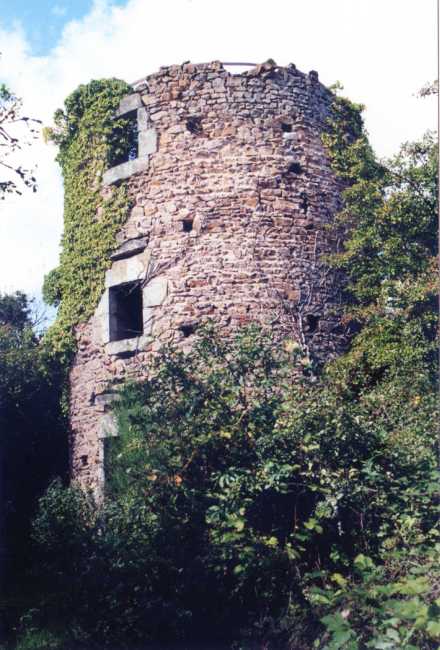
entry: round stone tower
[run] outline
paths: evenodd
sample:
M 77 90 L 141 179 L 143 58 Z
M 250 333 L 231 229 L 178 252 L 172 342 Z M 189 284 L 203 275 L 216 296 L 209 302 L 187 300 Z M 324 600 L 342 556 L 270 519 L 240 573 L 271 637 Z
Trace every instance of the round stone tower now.
M 321 259 L 335 248 L 335 237 L 326 228 L 340 207 L 341 182 L 332 171 L 322 140 L 334 95 L 319 82 L 317 72 L 301 73 L 292 65 L 283 68 L 269 62 L 234 76 L 218 62 L 167 67 L 133 85 L 133 93 L 121 101 L 118 113 L 132 119 L 136 142 L 129 158 L 104 173 L 103 192 L 110 193 L 114 184 L 125 183 L 134 206 L 120 232 L 106 277 L 106 289 L 92 318 L 77 328 L 78 349 L 71 372 L 72 474 L 81 484 L 99 489 L 103 481 L 104 438 L 115 434 L 109 406 L 118 384 L 128 378 L 141 378 L 146 359 L 166 341 L 174 340 L 178 345 L 189 345 L 199 324 L 210 318 L 226 333 L 252 321 L 260 321 L 297 340 L 316 358 L 323 361 L 338 352 L 344 343 L 339 311 L 341 280 Z

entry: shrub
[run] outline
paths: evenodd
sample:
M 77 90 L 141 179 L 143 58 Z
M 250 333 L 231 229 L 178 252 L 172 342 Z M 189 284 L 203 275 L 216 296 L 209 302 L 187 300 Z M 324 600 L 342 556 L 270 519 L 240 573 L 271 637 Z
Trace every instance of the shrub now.
M 54 485 L 42 501 L 34 532 L 43 552 L 40 564 L 49 578 L 47 608 L 57 606 L 55 620 L 73 621 L 100 642 L 195 640 L 230 642 L 241 638 L 281 647 L 308 648 L 319 631 L 322 611 L 310 597 L 311 587 L 322 585 L 323 575 L 339 575 L 349 584 L 354 560 L 362 553 L 380 566 L 387 551 L 402 552 L 407 547 L 406 530 L 410 524 L 424 540 L 434 539 L 438 513 L 436 506 L 436 451 L 432 433 L 437 401 L 420 357 L 420 371 L 410 386 L 394 372 L 392 381 L 373 382 L 360 394 L 338 364 L 319 379 L 309 375 L 297 343 L 277 341 L 269 334 L 250 327 L 227 341 L 208 328 L 187 355 L 171 348 L 162 351 L 149 370 L 151 379 L 124 387 L 116 406 L 120 436 L 110 440 L 106 451 L 107 495 L 103 508 L 96 512 L 86 495 Z

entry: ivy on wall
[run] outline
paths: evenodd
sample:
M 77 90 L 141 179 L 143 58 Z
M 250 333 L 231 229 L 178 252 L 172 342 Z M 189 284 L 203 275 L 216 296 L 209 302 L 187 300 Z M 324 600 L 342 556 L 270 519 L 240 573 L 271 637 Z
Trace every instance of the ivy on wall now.
M 327 128 L 321 137 L 327 150 L 333 170 L 341 178 L 350 183 L 358 182 L 363 178 L 371 178 L 377 171 L 378 164 L 364 128 L 362 114 L 364 106 L 339 95 L 334 94 L 330 116 L 327 121 Z M 343 87 L 336 83 L 331 89 L 336 93 Z
M 103 290 L 105 272 L 109 266 L 109 254 L 115 245 L 115 237 L 126 218 L 131 203 L 124 185 L 103 189 L 101 182 L 103 173 L 115 160 L 128 156 L 131 146 L 129 120 L 123 117 L 115 118 L 115 112 L 122 97 L 131 92 L 131 88 L 125 82 L 115 79 L 92 81 L 88 84 L 79 86 L 65 101 L 65 108 L 56 112 L 54 118 L 55 128 L 45 130 L 47 138 L 57 144 L 59 148 L 57 159 L 61 167 L 64 181 L 64 227 L 60 265 L 46 276 L 43 288 L 43 297 L 47 303 L 60 306 L 56 321 L 47 333 L 46 343 L 52 351 L 59 354 L 67 361 L 75 349 L 74 327 L 92 316 Z

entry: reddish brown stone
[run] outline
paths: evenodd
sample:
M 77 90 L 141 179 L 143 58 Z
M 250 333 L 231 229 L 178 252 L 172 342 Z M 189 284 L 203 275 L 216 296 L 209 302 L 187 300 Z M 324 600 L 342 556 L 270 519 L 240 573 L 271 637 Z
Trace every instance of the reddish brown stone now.
M 112 355 L 110 348 L 93 337 L 97 316 L 77 327 L 78 349 L 70 375 L 71 385 L 72 473 L 82 484 L 96 487 L 102 480 L 103 447 L 99 440 L 103 403 L 96 396 L 115 389 L 124 379 L 145 377 L 145 362 L 165 341 L 172 340 L 186 348 L 192 336 L 185 337 L 180 327 L 213 317 L 225 334 L 253 319 L 265 323 L 276 323 L 277 332 L 299 341 L 309 353 L 322 360 L 337 353 L 345 343 L 341 335 L 332 332 L 338 323 L 341 279 L 322 262 L 320 257 L 333 251 L 336 239 L 325 230 L 340 205 L 341 182 L 335 177 L 320 139 L 333 103 L 331 93 L 312 75 L 312 80 L 293 67 L 281 68 L 266 63 L 245 74 L 231 75 L 217 62 L 206 64 L 165 67 L 139 84 L 139 88 L 150 88 L 141 98 L 157 133 L 158 151 L 150 156 L 148 170 L 123 180 L 135 205 L 115 242 L 115 248 L 133 237 L 146 237 L 150 266 L 168 285 L 163 303 L 151 306 L 151 339 L 145 339 L 141 348 L 124 356 Z M 307 326 L 307 315 L 314 315 L 324 324 L 311 331 Z M 200 128 L 188 128 L 188 117 L 199 117 Z M 298 173 L 286 173 L 292 160 L 299 162 Z M 282 123 L 292 125 L 288 133 L 283 132 Z M 87 465 L 80 457 L 87 456 Z

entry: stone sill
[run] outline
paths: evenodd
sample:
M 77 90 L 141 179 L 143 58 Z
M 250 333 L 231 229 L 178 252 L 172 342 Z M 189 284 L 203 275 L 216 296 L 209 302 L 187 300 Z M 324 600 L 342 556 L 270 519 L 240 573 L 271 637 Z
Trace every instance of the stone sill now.
M 103 175 L 103 185 L 109 185 L 118 181 L 123 180 L 137 173 L 147 170 L 149 165 L 149 157 L 146 156 L 142 158 L 138 158 L 120 164 L 107 170 Z
M 108 342 L 105 346 L 106 353 L 111 356 L 123 356 L 129 354 L 135 354 L 145 349 L 145 348 L 152 338 L 143 334 L 142 336 L 138 337 Z

